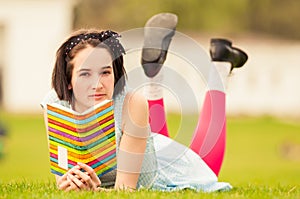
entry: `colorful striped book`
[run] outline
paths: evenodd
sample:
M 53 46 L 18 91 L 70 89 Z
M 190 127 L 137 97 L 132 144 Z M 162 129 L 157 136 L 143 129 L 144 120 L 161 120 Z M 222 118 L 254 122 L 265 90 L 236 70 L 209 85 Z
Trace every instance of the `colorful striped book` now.
M 79 162 L 84 163 L 92 167 L 99 177 L 116 168 L 116 146 L 115 129 L 113 107 L 113 100 L 107 100 L 92 107 L 83 113 L 79 113 L 58 104 L 47 104 L 48 134 L 50 158 L 50 164 L 51 172 L 58 175 L 63 175 L 66 171 L 74 166 Z

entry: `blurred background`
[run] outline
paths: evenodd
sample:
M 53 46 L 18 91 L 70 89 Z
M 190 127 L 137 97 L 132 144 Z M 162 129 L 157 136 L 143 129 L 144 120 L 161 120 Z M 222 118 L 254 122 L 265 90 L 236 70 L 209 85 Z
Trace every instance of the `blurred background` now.
M 225 1 L 213 0 L 209 1 L 201 0 L 109 0 L 0 0 L 0 129 L 0 147 L 1 153 L 6 154 L 0 165 L 0 179 L 10 179 L 16 177 L 27 177 L 50 176 L 48 169 L 47 144 L 42 113 L 39 103 L 50 88 L 50 81 L 56 50 L 62 41 L 74 30 L 81 28 L 88 28 L 111 29 L 122 33 L 134 29 L 143 27 L 148 18 L 160 12 L 171 12 L 177 14 L 179 18 L 177 31 L 196 43 L 201 47 L 202 51 L 208 55 L 209 41 L 211 37 L 224 37 L 233 41 L 234 45 L 246 51 L 249 56 L 249 60 L 244 67 L 235 71 L 229 83 L 227 99 L 228 122 L 229 136 L 228 152 L 224 172 L 225 177 L 229 178 L 233 172 L 247 173 L 243 182 L 247 183 L 247 177 L 254 178 L 250 171 L 254 168 L 263 168 L 256 176 L 263 174 L 274 164 L 278 164 L 282 170 L 272 169 L 268 179 L 274 179 L 273 174 L 280 173 L 283 180 L 287 171 L 292 176 L 299 167 L 300 147 L 300 92 L 298 88 L 300 82 L 300 27 L 297 23 L 300 18 L 300 0 L 235 0 Z M 182 108 L 195 115 L 189 118 L 195 126 L 199 109 L 190 106 L 187 102 Z M 177 118 L 176 109 L 171 100 L 167 105 L 171 117 Z M 252 161 L 245 159 L 245 154 L 259 162 L 253 167 L 248 165 Z M 191 82 L 191 87 L 196 87 L 203 83 L 200 78 L 199 82 Z M 171 59 L 167 59 L 166 65 L 176 65 Z M 203 91 L 195 96 L 201 100 Z M 11 166 L 20 164 L 24 164 L 22 168 Z M 131 55 L 137 61 L 134 65 L 138 65 L 139 60 L 135 56 Z M 264 167 L 265 159 L 271 163 Z M 131 63 L 130 56 L 126 59 L 126 63 Z M 188 50 L 192 51 L 189 47 L 179 43 Z M 250 150 L 256 146 L 261 150 Z M 171 128 L 177 128 L 171 123 Z M 11 170 L 13 174 L 5 170 Z
M 254 115 L 269 114 L 279 116 L 300 117 L 300 92 L 295 87 L 300 84 L 299 74 L 300 58 L 299 54 L 300 28 L 295 22 L 300 18 L 300 2 L 296 0 L 287 0 L 283 2 L 276 0 L 244 0 L 218 1 L 190 0 L 182 1 L 178 0 L 146 1 L 142 3 L 138 0 L 88 0 L 84 1 L 76 0 L 44 0 L 40 1 L 30 0 L 14 0 L 10 1 L 0 0 L 0 104 L 3 109 L 15 112 L 40 112 L 39 103 L 50 87 L 50 78 L 55 56 L 55 52 L 61 42 L 74 30 L 81 28 L 88 28 L 111 29 L 122 33 L 134 29 L 143 27 L 147 19 L 160 12 L 171 12 L 177 14 L 179 18 L 177 31 L 184 34 L 196 43 L 201 46 L 208 55 L 209 41 L 211 37 L 224 37 L 233 41 L 235 45 L 245 50 L 249 55 L 249 60 L 244 68 L 237 71 L 238 75 L 233 75 L 228 88 L 228 114 L 249 114 Z M 175 65 L 171 58 L 166 64 Z M 193 111 L 195 107 L 189 107 L 187 102 L 187 109 Z M 133 38 L 132 43 L 143 39 Z M 193 53 L 189 46 L 184 46 Z M 131 68 L 132 63 L 125 66 Z M 127 61 L 132 57 L 128 56 Z

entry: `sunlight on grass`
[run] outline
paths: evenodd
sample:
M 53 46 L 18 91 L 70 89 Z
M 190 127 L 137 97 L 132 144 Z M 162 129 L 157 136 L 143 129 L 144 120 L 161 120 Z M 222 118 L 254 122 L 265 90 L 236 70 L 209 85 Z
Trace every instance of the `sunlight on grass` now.
M 277 196 L 281 198 L 290 196 L 293 198 L 300 197 L 299 189 L 300 169 L 300 160 L 295 157 L 286 155 L 284 146 L 288 144 L 300 145 L 300 125 L 296 123 L 290 123 L 269 117 L 251 118 L 244 117 L 242 118 L 229 118 L 227 124 L 227 147 L 223 166 L 219 177 L 220 181 L 230 182 L 235 189 L 227 193 L 218 193 L 204 194 L 210 198 L 266 198 Z M 57 190 L 54 182 L 54 178 L 50 172 L 46 134 L 42 115 L 19 115 L 4 113 L 0 113 L 1 119 L 8 131 L 8 135 L 5 141 L 5 155 L 0 161 L 0 198 L 44 198 L 78 198 L 83 197 L 94 198 L 98 197 L 121 198 L 139 198 L 143 197 L 164 198 L 199 198 L 199 194 L 192 191 L 169 193 L 154 192 L 144 191 L 132 194 L 124 193 L 92 193 L 88 192 L 74 193 L 64 193 Z M 173 138 L 184 144 L 188 145 L 192 136 L 192 133 L 197 121 L 196 115 L 185 116 L 186 124 L 181 124 L 181 116 L 174 114 L 168 114 L 169 129 Z M 177 133 L 181 127 L 180 134 Z
M 42 115 L 3 115 L 2 113 L 3 122 L 7 130 L 7 137 L 5 140 L 5 151 L 4 158 L 0 160 L 1 166 L 0 175 L 2 180 L 6 181 L 9 180 L 14 179 L 14 180 L 27 178 L 30 179 L 44 179 L 53 178 L 51 174 L 49 174 L 49 167 L 48 152 L 46 134 L 45 128 Z

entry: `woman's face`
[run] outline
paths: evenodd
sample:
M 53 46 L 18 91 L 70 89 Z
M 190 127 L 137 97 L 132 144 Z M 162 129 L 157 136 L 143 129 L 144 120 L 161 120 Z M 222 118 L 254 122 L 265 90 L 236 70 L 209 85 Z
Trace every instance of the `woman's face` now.
M 74 66 L 72 73 L 71 84 L 68 88 L 73 90 L 73 109 L 78 112 L 82 112 L 86 110 L 94 105 L 107 99 L 112 99 L 113 94 L 114 90 L 114 75 L 112 63 L 112 58 L 110 54 L 107 49 L 103 48 L 94 48 L 90 46 L 78 52 L 72 62 Z

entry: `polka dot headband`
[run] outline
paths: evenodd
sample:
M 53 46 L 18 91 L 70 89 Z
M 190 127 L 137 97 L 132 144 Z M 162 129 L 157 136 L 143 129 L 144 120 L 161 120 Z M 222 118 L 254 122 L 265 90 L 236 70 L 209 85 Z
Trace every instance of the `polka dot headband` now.
M 125 53 L 125 51 L 123 47 L 119 41 L 118 38 L 121 37 L 119 34 L 110 30 L 106 30 L 108 31 L 103 31 L 99 33 L 95 33 L 81 34 L 70 39 L 69 43 L 67 45 L 65 50 L 65 54 L 68 55 L 69 53 L 76 45 L 85 40 L 92 39 L 97 39 L 101 42 L 108 46 L 113 53 L 115 57 L 118 57 Z

